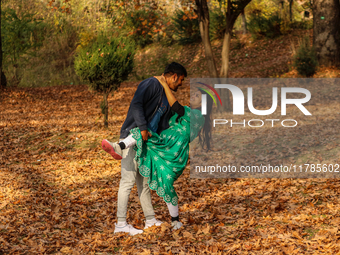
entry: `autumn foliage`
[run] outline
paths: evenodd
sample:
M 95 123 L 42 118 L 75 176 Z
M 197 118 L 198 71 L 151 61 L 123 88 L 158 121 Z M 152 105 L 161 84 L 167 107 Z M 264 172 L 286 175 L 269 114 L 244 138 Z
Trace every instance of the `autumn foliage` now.
M 131 37 L 131 39 L 135 41 L 137 45 L 143 47 L 153 42 L 153 36 L 156 35 L 159 30 L 160 24 L 157 24 L 159 19 L 159 15 L 153 10 L 138 9 L 128 12 L 125 17 L 125 21 L 123 27 L 128 31 L 127 35 Z

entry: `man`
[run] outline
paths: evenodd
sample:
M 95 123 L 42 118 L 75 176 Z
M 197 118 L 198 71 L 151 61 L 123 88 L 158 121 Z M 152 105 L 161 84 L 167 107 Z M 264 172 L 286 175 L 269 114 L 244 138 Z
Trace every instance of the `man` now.
M 112 143 L 104 139 L 102 145 L 103 149 L 112 155 L 115 159 L 121 159 L 121 179 L 118 193 L 117 210 L 117 215 L 118 221 L 115 225 L 114 233 L 121 232 L 126 232 L 132 235 L 142 233 L 143 231 L 135 228 L 131 225 L 126 223 L 126 219 L 128 200 L 132 188 L 136 182 L 139 197 L 146 221 L 144 230 L 145 229 L 154 225 L 158 226 L 163 223 L 156 219 L 152 204 L 150 191 L 148 185 L 147 178 L 142 177 L 139 172 L 137 164 L 134 158 L 136 153 L 132 147 L 125 150 L 125 144 L 119 143 Z M 156 78 L 152 77 L 145 80 L 140 83 L 131 102 L 125 121 L 122 126 L 120 136 L 121 140 L 129 136 L 130 130 L 136 127 L 140 129 L 144 142 L 151 136 L 148 128 L 154 132 L 160 133 L 169 127 L 169 119 L 173 115 L 166 97 L 163 87 Z M 164 73 L 165 79 L 171 90 L 176 91 L 181 86 L 184 79 L 187 75 L 186 69 L 178 63 L 173 62 L 165 68 Z

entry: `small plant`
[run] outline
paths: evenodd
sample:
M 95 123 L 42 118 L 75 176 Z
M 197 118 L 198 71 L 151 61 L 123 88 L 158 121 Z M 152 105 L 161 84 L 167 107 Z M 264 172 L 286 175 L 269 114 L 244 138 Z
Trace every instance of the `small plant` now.
M 237 35 L 236 40 L 236 41 L 234 45 L 233 49 L 237 49 L 238 50 L 244 48 L 245 46 L 246 45 L 244 41 L 242 41 Z
M 263 15 L 258 11 L 257 12 L 253 12 L 250 16 L 248 27 L 249 32 L 251 33 L 254 38 L 266 37 L 269 38 L 274 38 L 280 35 L 282 35 L 281 27 L 283 23 L 281 19 L 278 15 L 272 15 L 268 17 L 267 17 Z
M 180 11 L 177 11 L 172 19 L 175 27 L 174 30 L 174 35 L 179 44 L 183 45 L 198 42 L 202 39 L 201 38 L 199 28 L 199 23 L 197 15 L 193 14 L 192 12 L 179 10 Z
M 301 40 L 300 41 L 299 46 L 293 58 L 293 65 L 296 69 L 299 74 L 303 76 L 310 77 L 314 75 L 316 71 L 318 65 L 316 53 L 314 47 L 311 47 L 310 44 L 309 38 L 310 37 L 306 36 Z
M 79 49 L 75 61 L 75 66 L 76 74 L 84 80 L 91 82 L 88 85 L 91 90 L 103 93 L 103 100 L 100 105 L 104 116 L 104 126 L 108 128 L 108 104 L 107 99 L 109 94 L 113 91 L 117 90 L 122 82 L 127 79 L 133 68 L 133 62 L 135 51 L 134 43 L 123 37 L 111 37 L 101 34 L 91 43 L 84 47 Z

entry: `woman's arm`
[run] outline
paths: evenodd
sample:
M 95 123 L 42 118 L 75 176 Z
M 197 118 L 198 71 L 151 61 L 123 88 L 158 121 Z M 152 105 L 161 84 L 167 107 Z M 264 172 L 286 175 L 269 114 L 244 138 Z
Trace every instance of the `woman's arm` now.
M 163 87 L 170 106 L 173 111 L 177 113 L 179 117 L 183 116 L 185 112 L 184 108 L 176 99 L 171 90 L 167 84 L 165 79 L 163 75 L 161 76 L 155 76 L 156 79 L 160 82 Z
M 177 101 L 175 97 L 171 91 L 171 90 L 167 84 L 165 79 L 164 76 L 154 76 L 161 84 L 163 87 L 167 98 L 170 106 L 171 108 L 176 101 Z

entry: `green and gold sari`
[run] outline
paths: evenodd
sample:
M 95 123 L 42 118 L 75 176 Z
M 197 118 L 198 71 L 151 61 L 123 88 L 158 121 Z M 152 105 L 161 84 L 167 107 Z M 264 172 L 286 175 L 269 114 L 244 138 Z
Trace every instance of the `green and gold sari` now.
M 189 154 L 189 142 L 196 138 L 204 123 L 204 118 L 199 110 L 184 106 L 185 110 L 185 114 L 176 121 L 178 114 L 176 113 L 172 116 L 169 122 L 169 128 L 165 130 L 159 135 L 149 130 L 152 135 L 147 142 L 143 142 L 139 128 L 135 128 L 130 131 L 137 143 L 135 147 L 136 153 L 136 160 L 139 167 L 139 171 L 141 175 L 148 178 L 148 182 L 150 189 L 155 190 L 158 195 L 163 198 L 166 203 L 172 203 L 175 207 L 178 203 L 178 197 L 174 189 L 173 184 L 183 172 L 186 166 Z M 190 126 L 190 118 L 194 124 Z

